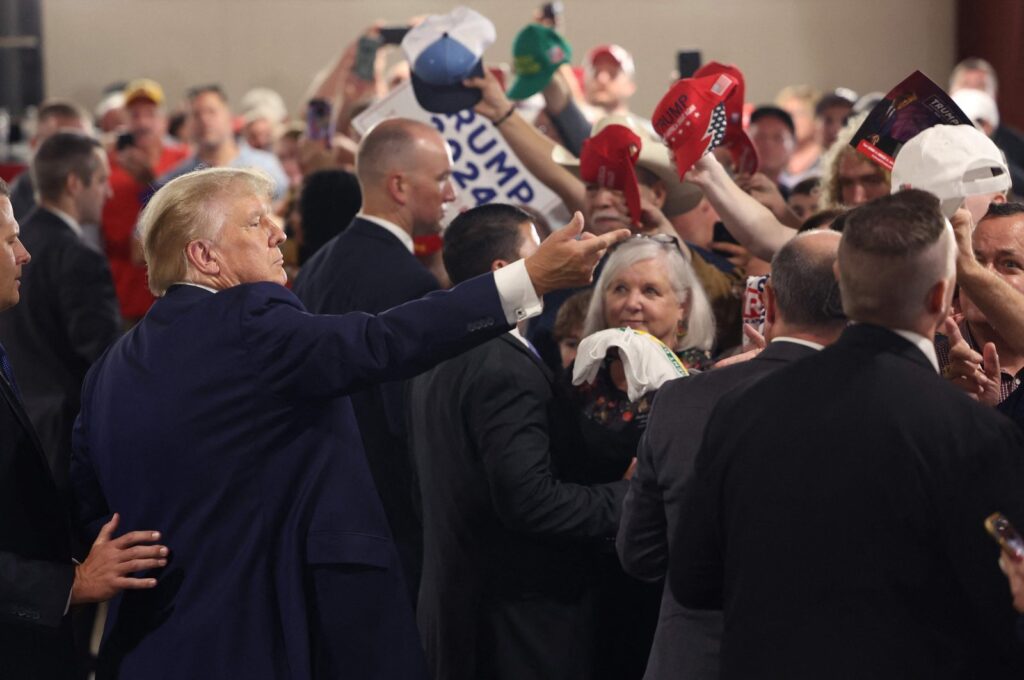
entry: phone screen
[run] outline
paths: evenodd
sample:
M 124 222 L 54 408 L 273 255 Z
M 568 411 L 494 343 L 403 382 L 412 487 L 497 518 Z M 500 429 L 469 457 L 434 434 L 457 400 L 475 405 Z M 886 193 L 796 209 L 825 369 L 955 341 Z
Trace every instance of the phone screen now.
M 701 67 L 702 63 L 701 51 L 691 50 L 681 50 L 677 52 L 676 64 L 680 79 L 692 77 L 695 72 Z
M 379 38 L 364 35 L 358 40 L 355 62 L 353 67 L 353 71 L 358 78 L 369 82 L 375 80 L 375 64 L 377 51 L 383 41 Z
M 330 147 L 331 135 L 331 106 L 329 102 L 323 99 L 313 99 L 309 101 L 307 109 L 307 137 L 311 140 L 323 142 L 326 147 Z

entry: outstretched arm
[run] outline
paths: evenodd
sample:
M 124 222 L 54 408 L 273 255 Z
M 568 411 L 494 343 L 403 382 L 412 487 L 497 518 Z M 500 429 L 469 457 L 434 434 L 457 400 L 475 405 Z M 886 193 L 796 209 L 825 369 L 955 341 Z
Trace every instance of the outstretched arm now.
M 778 249 L 796 235 L 797 231 L 782 224 L 769 209 L 738 186 L 712 154 L 707 154 L 687 173 L 686 179 L 699 186 L 732 235 L 756 256 L 769 262 Z

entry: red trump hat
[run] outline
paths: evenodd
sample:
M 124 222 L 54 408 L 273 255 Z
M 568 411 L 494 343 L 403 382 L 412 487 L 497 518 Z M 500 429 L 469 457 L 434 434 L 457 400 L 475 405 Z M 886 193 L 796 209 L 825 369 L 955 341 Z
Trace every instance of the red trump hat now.
M 635 168 L 642 146 L 641 137 L 624 125 L 612 124 L 606 126 L 595 135 L 584 141 L 580 157 L 580 177 L 584 182 L 623 192 L 633 224 L 639 226 L 641 211 L 639 187 Z
M 745 101 L 745 84 L 742 72 L 735 66 L 712 61 L 707 63 L 694 73 L 694 77 L 702 77 L 718 75 L 724 73 L 736 79 L 736 85 L 724 100 L 727 123 L 726 131 L 721 146 L 729 152 L 733 162 L 733 168 L 736 174 L 750 175 L 757 171 L 759 162 L 756 150 L 743 126 L 743 108 Z
M 723 103 L 738 83 L 728 72 L 704 77 L 678 80 L 659 103 L 652 118 L 652 125 L 672 152 L 679 177 L 683 178 L 688 170 L 705 154 L 721 142 L 725 135 L 727 126 L 727 114 Z

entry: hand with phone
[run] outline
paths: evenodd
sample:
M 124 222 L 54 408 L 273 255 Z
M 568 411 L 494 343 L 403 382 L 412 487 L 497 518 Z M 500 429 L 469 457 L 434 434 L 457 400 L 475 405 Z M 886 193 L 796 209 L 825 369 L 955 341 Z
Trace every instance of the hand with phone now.
M 130 131 L 118 135 L 115 145 L 117 164 L 142 185 L 147 185 L 155 181 L 155 172 L 150 165 L 149 154 L 136 145 L 135 137 Z

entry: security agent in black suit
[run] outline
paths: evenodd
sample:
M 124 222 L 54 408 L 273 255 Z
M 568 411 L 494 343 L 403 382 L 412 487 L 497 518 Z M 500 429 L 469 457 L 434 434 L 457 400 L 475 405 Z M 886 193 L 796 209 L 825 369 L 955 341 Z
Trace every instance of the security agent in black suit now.
M 70 523 L 64 496 L 55 485 L 41 445 L 23 405 L 18 383 L 4 347 L 0 345 L 0 536 L 0 676 L 38 680 L 70 678 L 75 673 L 72 633 L 68 611 L 70 605 L 106 600 L 124 588 L 152 588 L 157 582 L 151 578 L 131 578 L 127 574 L 165 565 L 167 552 L 162 545 L 143 545 L 158 539 L 156 532 L 134 532 L 113 540 L 118 520 L 116 515 L 103 529 L 87 558 L 77 566 L 72 560 Z M 21 242 L 6 183 L 0 180 L 0 312 L 19 303 L 21 276 L 31 257 Z
M 831 231 L 813 231 L 799 235 L 782 247 L 772 260 L 772 275 L 765 294 L 768 346 L 753 359 L 667 383 L 658 391 L 637 456 L 637 467 L 624 502 L 616 545 L 623 569 L 637 578 L 655 581 L 665 578 L 669 566 L 668 559 L 684 497 L 692 489 L 694 463 L 708 417 L 719 398 L 795 361 L 811 355 L 838 338 L 846 323 L 833 270 L 841 234 Z M 682 607 L 674 598 L 666 582 L 658 624 L 645 676 L 648 680 L 718 678 L 722 614 L 717 610 L 699 611 Z
M 363 200 L 362 210 L 344 232 L 329 241 L 302 267 L 293 290 L 309 311 L 318 314 L 339 314 L 358 311 L 376 314 L 439 289 L 438 281 L 413 255 L 413 236 L 439 233 L 445 204 L 455 199 L 447 144 L 432 126 L 405 119 L 392 119 L 378 124 L 362 139 L 356 158 L 356 172 Z M 404 417 L 404 382 L 390 382 L 351 395 L 370 468 L 401 557 L 411 597 L 414 601 L 422 557 L 422 527 L 414 501 L 412 465 L 406 441 Z
M 844 309 L 854 323 L 835 344 L 722 399 L 711 415 L 696 463 L 693 493 L 687 495 L 671 552 L 670 583 L 679 603 L 692 608 L 724 608 L 725 628 L 722 645 L 722 678 L 1018 678 L 1024 670 L 1005 582 L 996 565 L 998 549 L 982 529 L 985 516 L 999 509 L 1018 525 L 1024 520 L 1024 439 L 1011 422 L 962 394 L 939 376 L 931 338 L 948 313 L 955 279 L 953 234 L 930 194 L 909 190 L 868 203 L 848 214 L 839 250 L 838 269 Z
M 436 680 L 588 678 L 592 619 L 584 573 L 585 553 L 581 539 L 614 535 L 626 481 L 590 487 L 558 482 L 552 463 L 553 423 L 549 411 L 553 397 L 551 375 L 532 347 L 515 330 L 436 367 L 412 381 L 409 401 L 410 441 L 422 492 L 425 553 L 417 616 L 430 668 Z M 509 264 L 535 249 L 536 236 L 528 214 L 508 205 L 486 205 L 457 216 L 445 234 L 444 263 L 454 283 Z
M 23 403 L 39 437 L 59 489 L 67 488 L 73 422 L 79 411 L 82 382 L 89 367 L 120 334 L 119 308 L 106 258 L 83 241 L 81 223 L 99 223 L 104 203 L 110 194 L 107 158 L 98 141 L 76 132 L 59 132 L 49 137 L 37 150 L 31 169 L 39 197 L 39 205 L 23 222 L 23 241 L 33 256 L 32 265 L 26 269 L 21 284 L 22 304 L 0 318 L 0 338 L 18 369 Z

